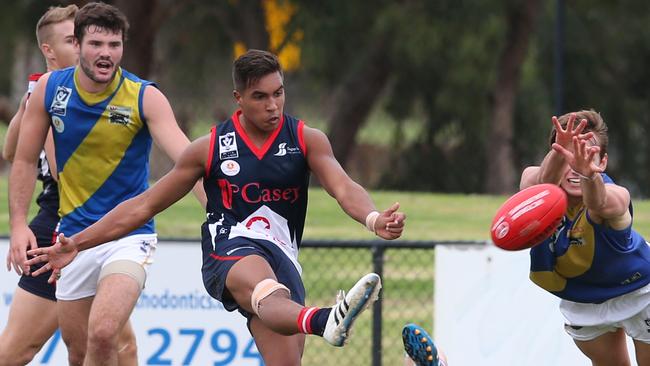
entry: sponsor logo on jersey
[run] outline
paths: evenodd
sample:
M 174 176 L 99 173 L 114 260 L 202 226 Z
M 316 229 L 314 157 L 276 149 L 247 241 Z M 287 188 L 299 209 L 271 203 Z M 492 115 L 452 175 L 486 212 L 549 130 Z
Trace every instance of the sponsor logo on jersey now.
M 126 126 L 131 122 L 132 108 L 130 107 L 119 106 L 109 105 L 107 109 L 109 115 L 108 119 L 111 124 L 116 124 Z
M 218 139 L 219 145 L 219 154 L 220 160 L 232 159 L 238 157 L 238 151 L 236 139 L 235 132 L 229 132 L 224 135 L 220 135 Z
M 240 171 L 240 166 L 236 161 L 232 160 L 226 160 L 222 162 L 220 167 L 223 173 L 228 176 L 233 176 L 237 175 Z
M 300 197 L 300 187 L 275 188 L 262 186 L 259 182 L 253 182 L 247 183 L 240 187 L 236 184 L 232 184 L 225 179 L 219 179 L 218 182 L 222 195 L 222 202 L 225 208 L 232 209 L 233 198 L 242 200 L 247 203 L 252 204 L 276 202 L 283 202 L 295 203 Z
M 297 147 L 287 147 L 287 143 L 283 142 L 278 145 L 278 152 L 273 155 L 276 156 L 284 156 L 288 154 L 300 154 L 301 152 L 299 148 Z
M 52 116 L 52 124 L 56 132 L 61 133 L 63 132 L 65 128 L 64 123 L 62 119 L 56 116 Z
M 50 113 L 55 114 L 62 116 L 65 116 L 68 102 L 72 93 L 72 89 L 61 86 L 58 86 L 55 93 L 50 109 Z

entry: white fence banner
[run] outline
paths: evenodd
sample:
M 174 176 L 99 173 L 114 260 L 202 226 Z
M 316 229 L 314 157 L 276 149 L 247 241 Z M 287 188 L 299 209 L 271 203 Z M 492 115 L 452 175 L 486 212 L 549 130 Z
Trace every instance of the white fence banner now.
M 564 320 L 559 310 L 559 299 L 533 284 L 528 278 L 530 260 L 528 251 L 508 252 L 491 245 L 436 246 L 435 275 L 435 341 L 447 355 L 451 366 L 477 365 L 486 366 L 559 365 L 588 366 L 592 363 L 580 352 L 569 335 L 563 330 Z M 628 338 L 629 355 L 634 358 L 632 343 Z M 632 365 L 637 365 L 634 359 Z
M 201 251 L 199 243 L 159 242 L 155 255 L 155 263 L 151 266 L 146 286 L 131 317 L 132 324 L 137 338 L 139 361 L 140 365 L 227 365 L 260 366 L 263 362 L 247 329 L 244 318 L 237 313 L 230 313 L 224 310 L 222 304 L 209 296 L 203 286 L 201 276 Z M 58 330 L 29 365 L 67 365 L 67 353 Z M 18 277 L 14 272 L 0 271 L 0 330 L 5 326 L 13 293 L 17 285 Z M 8 249 L 8 241 L 4 238 L 0 243 L 0 254 L 4 259 Z

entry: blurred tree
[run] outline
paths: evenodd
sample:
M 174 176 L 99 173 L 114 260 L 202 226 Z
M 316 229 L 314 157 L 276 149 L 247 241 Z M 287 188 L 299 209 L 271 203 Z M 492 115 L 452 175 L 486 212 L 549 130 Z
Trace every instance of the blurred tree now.
M 650 15 L 646 2 L 640 0 L 619 2 L 577 0 L 568 2 L 566 31 L 567 35 L 566 45 L 572 45 L 566 49 L 566 101 L 567 111 L 592 108 L 600 112 L 609 126 L 610 143 L 608 171 L 614 178 L 627 186 L 633 194 L 648 196 L 650 188 L 646 183 L 650 177 L 650 147 L 646 139 L 650 131 L 650 71 L 648 67 L 650 60 Z
M 513 121 L 516 95 L 519 82 L 520 71 L 527 55 L 529 41 L 539 14 L 540 0 L 509 0 L 507 4 L 505 44 L 502 49 L 498 65 L 497 80 L 492 93 L 492 122 L 488 132 L 488 139 L 486 143 L 486 153 L 487 157 L 486 166 L 486 192 L 494 194 L 506 194 L 517 190 L 519 173 L 516 171 L 514 155 L 514 126 Z
M 535 0 L 496 0 L 489 2 L 462 0 L 379 0 L 372 3 L 340 0 L 317 2 L 306 0 L 234 0 L 215 2 L 196 0 L 108 0 L 126 12 L 132 27 L 123 63 L 127 69 L 156 81 L 169 97 L 180 123 L 189 131 L 189 122 L 207 118 L 221 120 L 232 112 L 230 67 L 237 48 L 251 47 L 269 49 L 279 54 L 288 72 L 291 109 L 305 111 L 325 111 L 329 120 L 328 131 L 336 156 L 346 164 L 352 154 L 374 156 L 371 170 L 385 169 L 380 187 L 461 192 L 506 192 L 516 187 L 517 174 L 524 166 L 539 163 L 548 149 L 546 141 L 552 112 L 553 44 L 554 3 Z M 649 82 L 650 38 L 648 5 L 642 0 L 621 2 L 574 0 L 566 2 L 566 111 L 595 107 L 610 124 L 610 175 L 629 186 L 633 194 L 650 194 L 650 187 L 641 183 L 650 178 L 650 146 L 644 140 L 650 130 Z M 82 5 L 88 1 L 61 1 L 24 0 L 13 3 L 10 11 L 0 13 L 0 30 L 5 36 L 0 39 L 0 67 L 12 71 L 0 74 L 0 100 L 4 100 L 5 120 L 24 91 L 24 76 L 38 68 L 29 58 L 35 53 L 33 29 L 37 19 L 49 5 L 75 3 Z M 384 128 L 392 138 L 392 145 L 355 148 L 360 130 L 367 124 L 369 128 Z M 387 112 L 394 125 L 368 120 L 371 115 L 385 116 Z
M 437 2 L 411 1 L 393 11 L 394 37 L 391 46 L 391 55 L 397 59 L 393 82 L 387 96 L 387 109 L 395 119 L 402 120 L 413 114 L 424 122 L 414 142 L 409 145 L 394 143 L 405 148 L 390 151 L 390 169 L 386 171 L 381 184 L 387 188 L 465 192 L 479 192 L 484 184 L 486 155 L 481 152 L 486 144 L 490 107 L 488 95 L 494 84 L 497 59 L 495 52 L 502 40 L 504 30 L 503 13 L 504 2 L 478 3 L 467 1 L 443 1 Z
M 390 1 L 374 1 L 370 7 L 368 3 L 334 0 L 326 2 L 296 1 L 299 7 L 297 19 L 305 34 L 303 46 L 305 57 L 308 61 L 305 72 L 322 83 L 326 89 L 332 90 L 327 97 L 329 135 L 334 153 L 340 162 L 345 165 L 355 144 L 357 135 L 387 84 L 392 68 L 392 58 L 389 54 L 390 26 L 386 21 L 393 7 Z

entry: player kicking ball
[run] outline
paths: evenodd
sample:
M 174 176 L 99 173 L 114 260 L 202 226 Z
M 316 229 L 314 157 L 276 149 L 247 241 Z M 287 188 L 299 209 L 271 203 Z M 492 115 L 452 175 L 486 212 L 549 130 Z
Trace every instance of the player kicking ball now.
M 214 127 L 210 134 L 194 141 L 185 151 L 171 172 L 143 194 L 122 203 L 91 227 L 69 238 L 61 234 L 60 241 L 50 249 L 30 251 L 30 255 L 39 255 L 26 264 L 49 261 L 44 270 L 54 269 L 52 279 L 81 251 L 128 233 L 187 194 L 194 184 L 202 177 L 208 200 L 206 222 L 202 225 L 203 280 L 206 290 L 230 311 L 238 310 L 248 321 L 248 326 L 266 365 L 300 365 L 306 334 L 320 335 L 333 346 L 342 346 L 348 338 L 350 329 L 359 314 L 377 299 L 381 284 L 379 276 L 372 273 L 361 278 L 346 295 L 339 296 L 336 305 L 326 308 L 306 307 L 298 253 L 305 221 L 310 173 L 314 173 L 324 188 L 349 216 L 361 223 L 379 237 L 390 240 L 400 237 L 404 228 L 405 214 L 400 212 L 398 203 L 381 212 L 377 211 L 368 193 L 348 176 L 334 157 L 330 144 L 324 133 L 283 112 L 285 97 L 282 71 L 276 56 L 264 51 L 250 50 L 235 61 L 233 66 L 234 96 L 240 108 L 226 121 Z

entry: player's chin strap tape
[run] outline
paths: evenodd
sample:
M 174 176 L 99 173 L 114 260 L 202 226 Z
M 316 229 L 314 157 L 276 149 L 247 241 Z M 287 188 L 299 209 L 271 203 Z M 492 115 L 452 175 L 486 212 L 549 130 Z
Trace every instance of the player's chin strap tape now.
M 283 289 L 290 293 L 290 290 L 285 286 L 272 279 L 264 279 L 256 285 L 252 293 L 251 297 L 251 301 L 252 307 L 254 312 L 259 316 L 259 305 L 260 301 L 267 297 L 277 290 Z

